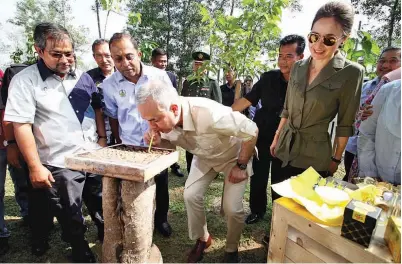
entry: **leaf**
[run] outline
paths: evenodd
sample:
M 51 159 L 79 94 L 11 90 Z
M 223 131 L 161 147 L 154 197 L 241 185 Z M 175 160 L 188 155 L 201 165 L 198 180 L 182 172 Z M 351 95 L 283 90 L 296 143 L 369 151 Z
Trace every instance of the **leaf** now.
M 351 54 L 352 58 L 353 58 L 357 59 L 366 55 L 366 52 L 363 50 L 357 50 L 359 51 L 355 51 Z

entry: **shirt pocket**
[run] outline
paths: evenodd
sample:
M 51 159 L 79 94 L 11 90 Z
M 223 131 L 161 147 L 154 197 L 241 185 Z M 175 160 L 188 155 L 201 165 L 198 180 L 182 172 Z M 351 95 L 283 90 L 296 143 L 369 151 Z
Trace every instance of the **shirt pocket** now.
M 335 81 L 330 79 L 321 83 L 320 85 L 327 90 L 331 92 L 339 91 L 342 86 L 343 86 L 343 82 L 339 81 Z
M 331 148 L 332 150 L 331 142 L 327 133 L 318 133 L 305 138 L 305 144 L 304 155 L 319 163 L 324 163 L 329 162 L 331 155 Z
M 199 136 L 194 136 L 195 144 L 197 149 L 201 152 L 208 155 L 212 155 L 215 153 L 219 153 L 222 148 L 222 142 L 217 135 L 201 135 Z

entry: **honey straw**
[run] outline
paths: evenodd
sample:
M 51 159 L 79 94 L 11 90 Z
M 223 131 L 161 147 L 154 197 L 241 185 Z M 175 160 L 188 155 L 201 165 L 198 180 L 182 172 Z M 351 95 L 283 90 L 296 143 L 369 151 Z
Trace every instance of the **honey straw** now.
M 150 153 L 151 150 L 154 137 L 154 134 L 152 134 L 152 135 L 148 149 L 148 153 Z

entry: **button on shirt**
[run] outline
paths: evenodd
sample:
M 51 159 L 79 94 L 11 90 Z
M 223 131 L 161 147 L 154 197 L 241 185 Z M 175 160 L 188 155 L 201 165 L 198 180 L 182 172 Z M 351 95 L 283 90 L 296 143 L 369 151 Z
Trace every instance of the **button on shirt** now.
M 373 91 L 376 87 L 379 82 L 379 78 L 377 77 L 365 83 L 362 88 L 362 92 L 360 100 L 360 107 L 365 102 L 368 97 Z M 346 148 L 346 152 L 347 151 L 355 155 L 357 154 L 357 135 L 358 131 L 356 129 L 355 132 L 354 136 L 350 137 L 347 144 Z
M 63 80 L 47 68 L 41 59 L 37 64 L 31 65 L 16 75 L 11 81 L 9 94 L 5 112 L 4 120 L 19 123 L 27 123 L 32 124 L 35 139 L 39 156 L 42 163 L 48 165 L 64 168 L 64 157 L 80 150 L 97 147 L 96 141 L 97 139 L 94 109 L 90 106 L 92 93 L 97 92 L 97 88 L 89 75 L 78 70 L 71 74 L 67 74 Z
M 183 122 L 182 128 L 177 127 L 167 134 L 162 134 L 162 138 L 169 140 L 172 143 L 183 148 L 191 153 L 195 155 L 188 180 L 187 179 L 186 186 L 190 185 L 203 176 L 211 169 L 219 172 L 223 171 L 227 175 L 236 163 L 242 142 L 249 140 L 256 136 L 257 127 L 255 123 L 239 112 L 235 112 L 229 107 L 224 106 L 214 101 L 205 98 L 185 97 L 180 97 L 181 99 Z M 248 176 L 252 175 L 251 165 L 249 162 L 248 171 Z
M 148 129 L 148 122 L 141 117 L 135 102 L 135 92 L 138 87 L 150 80 L 158 79 L 170 84 L 171 81 L 165 71 L 163 71 L 154 67 L 141 64 L 142 69 L 141 72 L 141 76 L 136 84 L 129 81 L 119 72 L 117 71 L 111 76 L 104 81 L 102 85 L 104 93 L 105 109 L 105 113 L 110 117 L 119 121 L 119 133 L 123 144 L 140 146 L 144 144 L 143 136 Z
M 372 103 L 373 107 L 373 114 L 367 119 L 361 123 L 359 130 L 358 144 L 359 176 L 379 177 L 383 180 L 397 185 L 401 184 L 401 80 L 397 80 L 383 86 L 376 95 Z

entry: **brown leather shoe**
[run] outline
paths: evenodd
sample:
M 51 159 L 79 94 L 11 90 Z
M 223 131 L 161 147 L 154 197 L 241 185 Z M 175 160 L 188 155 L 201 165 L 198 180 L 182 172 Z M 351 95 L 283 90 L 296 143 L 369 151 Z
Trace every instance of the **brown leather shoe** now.
M 199 239 L 197 240 L 188 257 L 187 263 L 196 263 L 202 260 L 205 249 L 206 249 L 210 246 L 212 242 L 212 238 L 210 234 L 206 242 Z

